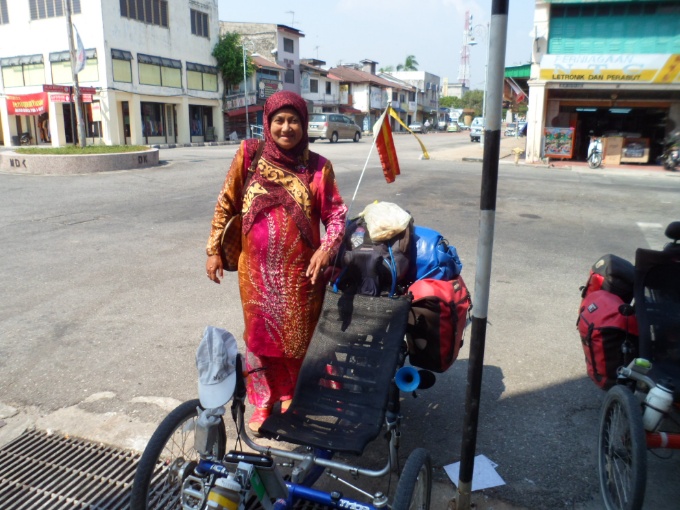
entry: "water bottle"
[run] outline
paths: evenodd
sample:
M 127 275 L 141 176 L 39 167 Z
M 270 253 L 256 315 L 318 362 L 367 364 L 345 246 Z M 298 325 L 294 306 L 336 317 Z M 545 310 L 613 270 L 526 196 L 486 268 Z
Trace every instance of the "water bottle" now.
M 358 247 L 362 245 L 364 241 L 365 235 L 365 230 L 362 226 L 358 226 L 351 235 L 350 241 L 353 249 Z
M 237 510 L 240 504 L 241 496 L 241 486 L 231 473 L 227 478 L 218 478 L 208 495 L 207 509 L 215 510 Z
M 645 400 L 646 405 L 643 416 L 643 423 L 645 430 L 652 432 L 657 429 L 664 415 L 670 408 L 673 402 L 673 391 L 667 387 L 660 384 L 658 384 L 650 390 Z

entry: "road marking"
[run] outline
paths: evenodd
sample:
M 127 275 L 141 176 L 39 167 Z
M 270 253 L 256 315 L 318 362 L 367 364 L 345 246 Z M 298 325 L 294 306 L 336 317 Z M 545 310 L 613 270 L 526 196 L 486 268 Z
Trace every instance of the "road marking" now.
M 641 231 L 646 241 L 649 248 L 655 250 L 661 250 L 665 243 L 665 238 L 662 224 L 657 223 L 636 222 Z

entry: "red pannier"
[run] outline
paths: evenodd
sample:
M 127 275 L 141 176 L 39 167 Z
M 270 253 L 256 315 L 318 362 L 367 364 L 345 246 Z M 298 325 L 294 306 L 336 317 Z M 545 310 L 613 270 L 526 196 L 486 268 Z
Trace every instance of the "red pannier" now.
M 582 292 L 581 297 L 584 298 L 594 291 L 600 290 L 604 290 L 617 295 L 626 303 L 631 303 L 633 296 L 634 274 L 634 265 L 630 262 L 622 258 L 612 254 L 608 254 L 601 257 L 592 267 L 587 281 L 585 286 L 581 288 Z
M 411 365 L 440 373 L 446 371 L 456 359 L 463 342 L 463 334 L 467 321 L 467 317 L 472 305 L 470 294 L 461 276 L 457 275 L 453 280 L 447 281 L 428 279 L 418 280 L 407 289 L 413 296 L 407 334 L 409 341 L 409 360 Z
M 607 390 L 616 383 L 617 375 L 617 369 L 634 358 L 637 352 L 638 342 L 638 328 L 637 321 L 630 306 L 625 304 L 619 296 L 603 290 L 597 290 L 587 295 L 581 305 L 577 324 L 585 356 L 588 375 L 598 387 Z

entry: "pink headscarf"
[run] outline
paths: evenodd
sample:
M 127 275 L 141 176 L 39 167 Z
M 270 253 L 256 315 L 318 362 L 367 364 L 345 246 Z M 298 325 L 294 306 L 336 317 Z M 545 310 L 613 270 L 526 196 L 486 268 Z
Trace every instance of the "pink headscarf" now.
M 307 105 L 303 98 L 297 94 L 289 91 L 279 91 L 268 98 L 264 106 L 264 130 L 265 146 L 262 154 L 265 159 L 270 162 L 291 170 L 296 170 L 300 165 L 304 164 L 303 157 L 308 147 L 309 143 L 307 131 L 308 125 L 308 114 Z M 294 109 L 299 115 L 302 125 L 303 136 L 299 143 L 292 149 L 286 150 L 279 147 L 272 138 L 270 122 L 274 114 L 279 110 L 288 107 Z

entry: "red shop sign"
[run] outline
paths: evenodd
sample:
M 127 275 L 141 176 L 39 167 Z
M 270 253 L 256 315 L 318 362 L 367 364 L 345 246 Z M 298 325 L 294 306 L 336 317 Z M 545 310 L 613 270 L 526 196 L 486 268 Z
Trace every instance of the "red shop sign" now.
M 47 111 L 47 93 L 43 92 L 23 95 L 10 95 L 6 96 L 8 115 L 14 115 L 28 116 L 33 115 L 39 115 Z

